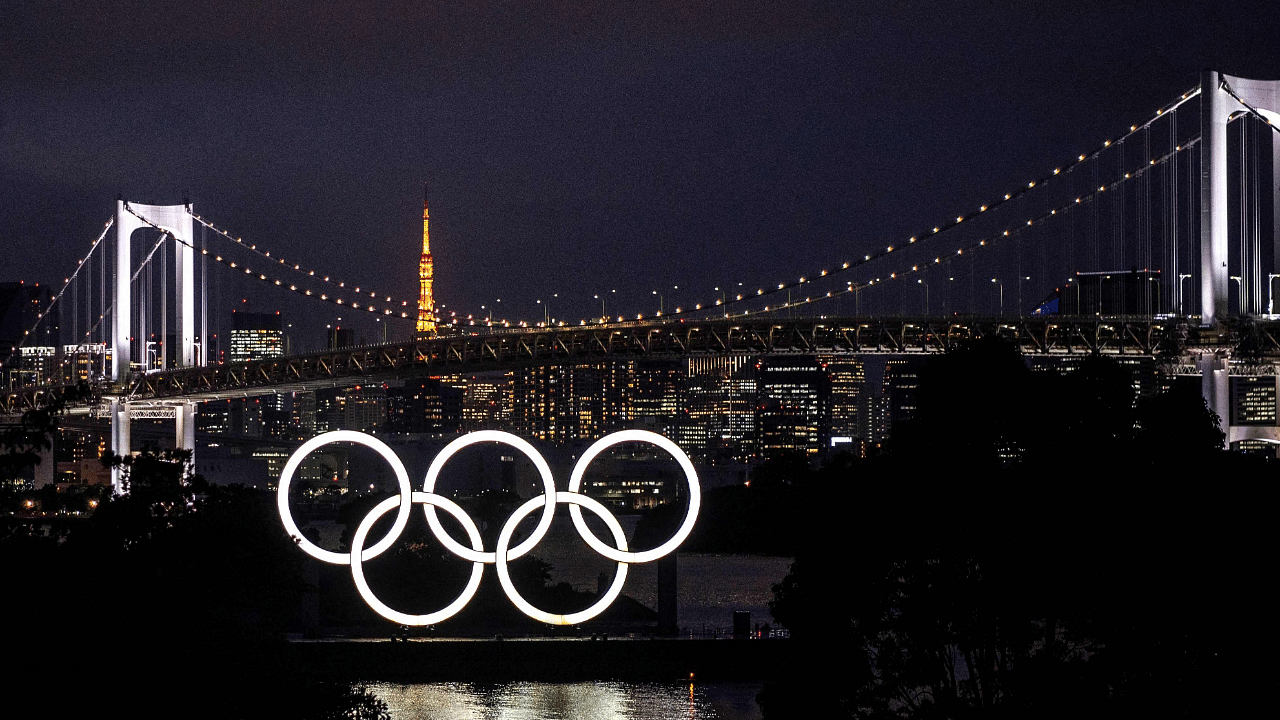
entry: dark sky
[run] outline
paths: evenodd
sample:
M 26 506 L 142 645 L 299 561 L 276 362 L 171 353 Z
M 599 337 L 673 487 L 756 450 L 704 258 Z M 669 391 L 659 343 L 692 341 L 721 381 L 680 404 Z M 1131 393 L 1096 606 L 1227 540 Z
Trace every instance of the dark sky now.
M 500 296 L 507 316 L 541 316 L 536 299 L 560 293 L 554 313 L 575 317 L 599 312 L 592 294 L 617 288 L 617 310 L 652 311 L 651 289 L 679 285 L 674 301 L 686 303 L 725 283 L 770 284 L 808 272 L 954 216 L 1096 145 L 1196 84 L 1201 67 L 1261 78 L 1280 78 L 1280 4 L 1273 2 L 1136 3 L 750 2 L 414 2 L 179 3 L 7 2 L 0 27 L 0 278 L 54 281 L 66 276 L 111 212 L 116 195 L 166 205 L 190 196 L 198 213 L 263 246 L 403 299 L 415 298 L 422 182 L 431 184 L 438 299 L 468 313 Z

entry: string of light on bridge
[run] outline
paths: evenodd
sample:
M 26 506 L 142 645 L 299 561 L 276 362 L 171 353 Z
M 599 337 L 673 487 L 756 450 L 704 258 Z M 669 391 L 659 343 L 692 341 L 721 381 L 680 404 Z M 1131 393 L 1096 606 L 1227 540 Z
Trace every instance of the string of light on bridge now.
M 1092 192 L 1079 196 L 1068 202 L 987 237 L 980 239 L 945 256 L 936 256 L 933 260 L 915 264 L 908 269 L 891 273 L 886 277 L 879 277 L 862 284 L 849 283 L 846 288 L 827 292 L 817 296 L 808 296 L 803 299 L 767 306 L 760 310 L 745 310 L 739 313 L 724 312 L 724 318 L 744 317 L 778 312 L 842 296 L 893 281 L 905 279 L 923 273 L 929 268 L 950 262 L 957 257 L 965 257 L 995 246 L 1002 241 L 1016 238 L 1029 229 L 1080 206 L 1089 204 L 1108 191 L 1113 191 L 1128 180 L 1140 178 L 1156 167 L 1160 167 L 1178 154 L 1188 150 L 1198 144 L 1199 138 L 1193 138 L 1179 145 L 1173 150 L 1158 158 L 1150 158 L 1147 165 L 1127 173 L 1108 184 L 1102 185 Z M 505 320 L 500 322 L 480 322 L 482 326 L 492 327 L 496 325 L 510 328 L 510 322 Z M 530 327 L 528 322 L 517 322 L 518 327 Z M 634 320 L 645 320 L 644 314 L 637 314 Z M 623 316 L 617 316 L 617 322 L 628 322 Z M 578 325 L 590 324 L 585 320 L 578 320 Z M 682 315 L 689 311 L 676 310 Z M 566 322 L 559 322 L 558 326 L 565 326 Z M 654 317 L 663 315 L 657 312 Z
M 277 287 L 318 301 L 356 310 L 363 310 L 381 317 L 408 319 L 411 315 L 406 311 L 397 312 L 389 308 L 379 308 L 372 304 L 364 305 L 336 295 L 331 296 L 327 293 L 319 293 L 288 282 L 273 275 L 269 276 L 264 272 L 258 271 L 204 248 L 199 248 L 179 238 L 174 239 L 222 265 L 267 285 Z M 166 230 L 134 212 L 130 209 L 129 211 L 149 226 L 162 232 Z M 209 227 L 217 232 L 221 231 L 205 223 Z M 199 219 L 196 215 L 191 217 Z
M 966 222 L 1014 201 L 1035 189 L 1049 185 L 1054 178 L 1069 174 L 1082 165 L 1098 158 L 1105 152 L 1116 146 L 1120 146 L 1131 137 L 1145 131 L 1166 115 L 1200 94 L 1200 88 L 1196 87 L 1184 93 L 1176 100 L 1161 107 L 1144 123 L 1131 125 L 1129 130 L 1114 139 L 1105 139 L 1093 151 L 1080 154 L 1073 160 L 1054 168 L 1050 173 L 1011 190 L 1000 197 L 972 212 L 956 216 L 953 220 L 933 226 L 930 230 L 910 237 L 903 244 L 889 245 L 883 250 L 866 254 L 862 258 L 841 263 L 838 267 L 827 268 L 802 276 L 797 280 L 758 288 L 754 293 L 749 292 L 679 307 L 673 311 L 659 312 L 649 315 L 637 313 L 634 320 L 685 316 L 715 308 L 724 308 L 786 291 L 794 290 L 837 274 L 861 268 L 929 240 L 933 240 Z M 477 323 L 473 320 L 470 324 L 491 327 L 500 324 L 510 328 L 510 321 Z M 609 320 L 609 316 L 589 320 L 581 318 L 576 324 L 583 325 Z M 783 308 L 794 307 L 797 303 L 786 303 L 757 312 L 771 312 Z M 515 321 L 519 327 L 544 326 L 543 322 Z M 628 321 L 622 316 L 617 316 L 618 323 Z M 1015 230 L 1010 229 L 999 237 L 1007 236 Z M 723 317 L 733 317 L 733 313 L 725 312 Z M 1034 223 L 1038 218 L 1030 218 L 1027 223 Z M 560 321 L 557 325 L 575 324 Z M 1179 149 L 1185 149 L 1190 144 L 1184 144 Z M 739 315 L 747 315 L 752 311 L 745 311 Z M 1098 192 L 1105 191 L 1103 185 Z
M 1181 152 L 1187 151 L 1199 143 L 1199 138 L 1193 138 L 1161 157 L 1150 159 L 1146 166 L 1128 173 L 1109 184 L 1100 186 L 1093 192 L 1079 196 L 1067 203 L 1054 208 L 1021 224 L 980 240 L 967 247 L 958 249 L 955 253 L 936 257 L 932 260 L 859 285 L 850 283 L 846 288 L 829 292 L 817 297 L 807 297 L 803 300 L 784 303 L 763 309 L 755 314 L 781 311 L 844 295 L 897 280 L 902 280 L 923 273 L 929 268 L 950 262 L 957 257 L 966 256 L 993 247 L 1002 241 L 1015 238 L 1027 230 L 1056 216 L 1064 214 L 1076 207 L 1086 205 L 1098 199 L 1103 193 L 1114 190 L 1128 180 L 1140 178 L 1154 168 L 1164 164 Z M 737 316 L 747 316 L 752 311 L 745 311 Z M 724 317 L 734 317 L 728 313 Z
M 341 280 L 334 280 L 330 276 L 305 267 L 298 263 L 292 263 L 268 250 L 259 250 L 257 244 L 245 243 L 240 237 L 236 237 L 212 224 L 201 216 L 192 214 L 194 219 L 218 235 L 248 251 L 254 253 L 276 265 L 304 276 L 315 282 L 328 284 L 340 289 L 346 289 L 354 294 L 363 296 L 367 292 L 375 301 L 389 303 L 394 306 L 394 301 L 391 296 L 362 288 L 353 284 L 354 290 L 347 289 L 348 282 Z M 397 314 L 392 311 L 385 311 L 383 315 L 410 318 L 408 311 Z M 276 285 L 285 286 L 283 281 L 272 278 L 271 281 Z M 400 307 L 408 307 L 408 301 L 400 301 Z M 347 306 L 360 308 L 349 302 Z M 245 274 L 253 275 L 252 271 Z M 294 283 L 287 286 L 292 288 Z M 343 301 L 336 304 L 342 305 Z
M 1221 81 L 1221 88 L 1226 92 L 1256 118 L 1264 122 L 1271 128 L 1273 132 L 1280 134 L 1280 127 L 1278 127 L 1268 118 L 1250 104 L 1238 96 L 1226 81 L 1224 77 Z
M 17 346 L 12 347 L 11 350 L 15 351 L 20 347 L 24 346 L 27 340 L 36 330 L 47 315 L 51 312 L 68 288 L 77 278 L 82 268 L 90 259 L 95 251 L 102 243 L 114 222 L 114 218 L 110 218 L 104 225 L 102 232 L 93 242 L 88 252 L 78 261 L 76 269 L 69 277 L 65 278 L 63 285 L 44 310 L 38 313 L 36 321 L 25 331 Z M 16 352 L 10 356 L 10 360 L 17 357 Z

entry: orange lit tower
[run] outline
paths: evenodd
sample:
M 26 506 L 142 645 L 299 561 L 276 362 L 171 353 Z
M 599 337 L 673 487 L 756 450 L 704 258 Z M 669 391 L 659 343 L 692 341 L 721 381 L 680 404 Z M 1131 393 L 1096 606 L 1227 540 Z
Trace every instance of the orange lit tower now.
M 423 247 L 419 265 L 420 287 L 420 294 L 418 304 L 418 315 L 416 325 L 416 335 L 421 338 L 434 336 L 436 332 L 435 313 L 432 284 L 433 280 L 433 261 L 429 245 L 429 216 L 427 190 L 424 184 L 423 231 Z

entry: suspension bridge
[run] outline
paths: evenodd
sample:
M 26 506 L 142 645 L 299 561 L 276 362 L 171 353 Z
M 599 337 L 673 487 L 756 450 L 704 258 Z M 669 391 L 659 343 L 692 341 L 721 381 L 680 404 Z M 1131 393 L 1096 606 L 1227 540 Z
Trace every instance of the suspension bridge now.
M 524 320 L 454 312 L 435 316 L 435 333 L 410 334 L 421 308 L 415 303 L 317 270 L 229 232 L 184 204 L 157 207 L 118 200 L 113 214 L 74 271 L 11 351 L 7 365 L 21 361 L 23 347 L 38 345 L 41 325 L 55 324 L 75 340 L 60 346 L 60 376 L 23 384 L 21 373 L 8 373 L 0 413 L 15 414 L 49 401 L 77 379 L 92 383 L 95 398 L 85 406 L 111 419 L 111 449 L 128 452 L 130 417 L 173 418 L 178 446 L 193 449 L 197 402 L 369 381 L 373 379 L 583 359 L 738 354 L 896 354 L 942 352 L 969 338 L 1003 336 L 1032 356 L 1107 354 L 1155 358 L 1169 374 L 1197 376 L 1211 409 L 1229 419 L 1232 375 L 1280 376 L 1280 320 L 1273 295 L 1280 244 L 1280 81 L 1258 81 L 1205 70 L 1198 83 L 1143 119 L 980 205 L 851 257 L 838 257 L 804 275 L 763 285 L 726 280 L 702 297 L 654 312 L 618 312 L 619 298 L 600 299 L 601 315 L 570 320 L 549 316 Z M 209 289 L 219 275 L 255 282 L 335 310 L 403 322 L 410 339 L 242 362 L 216 362 L 209 353 Z M 1280 441 L 1280 428 L 1232 426 L 1227 438 Z

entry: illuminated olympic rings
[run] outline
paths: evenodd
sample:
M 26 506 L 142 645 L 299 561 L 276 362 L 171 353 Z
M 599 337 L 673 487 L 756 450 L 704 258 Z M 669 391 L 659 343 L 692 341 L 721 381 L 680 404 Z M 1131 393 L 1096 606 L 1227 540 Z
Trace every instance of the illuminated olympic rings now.
M 422 492 L 412 491 L 406 468 L 391 448 L 377 438 L 356 431 L 337 431 L 321 434 L 305 442 L 288 460 L 278 482 L 277 505 L 284 528 L 302 550 L 316 559 L 333 564 L 349 564 L 360 596 L 376 613 L 398 624 L 417 626 L 435 624 L 453 616 L 468 603 L 478 589 L 484 564 L 495 564 L 500 584 L 511 602 L 529 617 L 555 626 L 581 623 L 602 613 L 621 592 L 629 564 L 649 562 L 673 552 L 690 534 L 700 508 L 700 489 L 695 470 L 687 455 L 673 442 L 654 432 L 627 430 L 609 434 L 592 444 L 574 466 L 567 492 L 557 492 L 549 466 L 541 455 L 528 441 L 502 431 L 477 431 L 452 440 L 430 464 Z M 336 442 L 353 442 L 375 450 L 393 467 L 400 493 L 381 502 L 366 515 L 357 527 L 349 554 L 324 550 L 303 536 L 293 520 L 288 503 L 289 486 L 295 472 L 307 455 L 321 446 Z M 630 552 L 621 526 L 611 512 L 597 501 L 578 492 L 587 466 L 605 449 L 626 441 L 651 443 L 671 454 L 684 472 L 690 488 L 687 513 L 677 532 L 666 542 L 650 551 Z M 412 504 L 422 504 L 429 527 L 446 549 L 474 565 L 466 587 L 452 603 L 437 612 L 412 616 L 387 607 L 370 589 L 363 573 L 363 563 L 383 553 L 398 539 L 407 524 Z M 563 615 L 545 612 L 526 601 L 516 590 L 509 575 L 508 562 L 529 553 L 547 534 L 558 502 L 568 504 L 575 528 L 589 547 L 620 565 L 611 586 L 598 601 L 583 611 Z M 433 492 L 440 472 L 446 461 L 462 448 L 481 442 L 496 442 L 512 446 L 532 461 L 542 481 L 543 493 L 521 504 L 503 524 L 494 552 L 485 552 L 475 521 L 455 502 Z M 582 507 L 600 517 L 613 536 L 614 548 L 597 538 L 583 520 Z M 373 524 L 395 508 L 396 517 L 389 533 L 369 548 L 364 546 Z M 470 547 L 458 542 L 441 526 L 436 507 L 453 516 L 465 530 Z M 532 535 L 514 547 L 509 546 L 518 523 L 541 508 L 541 514 Z

